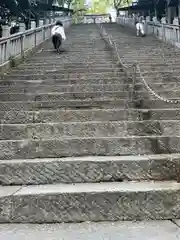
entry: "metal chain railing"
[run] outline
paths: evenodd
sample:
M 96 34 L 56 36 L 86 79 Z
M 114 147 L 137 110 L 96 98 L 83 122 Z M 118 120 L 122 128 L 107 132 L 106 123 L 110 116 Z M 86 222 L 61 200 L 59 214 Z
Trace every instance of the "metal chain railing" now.
M 180 103 L 180 99 L 168 99 L 164 97 L 163 97 L 157 93 L 149 86 L 144 77 L 140 69 L 139 63 L 138 62 L 134 63 L 130 66 L 127 65 L 123 63 L 119 54 L 119 53 L 116 42 L 115 41 L 112 37 L 108 35 L 105 29 L 102 25 L 103 24 L 97 24 L 97 25 L 100 30 L 100 34 L 103 39 L 107 42 L 106 39 L 108 40 L 108 43 L 112 49 L 114 46 L 115 53 L 116 53 L 118 58 L 118 62 L 116 63 L 120 64 L 127 75 L 128 77 L 128 69 L 131 68 L 133 69 L 133 79 L 131 93 L 131 100 L 132 100 L 134 92 L 134 88 L 136 83 L 136 79 L 137 73 L 139 76 L 141 81 L 144 85 L 150 94 L 152 94 L 154 97 L 167 103 L 173 103 L 177 104 Z
M 108 35 L 105 29 L 101 23 L 96 23 L 97 26 L 100 32 L 100 35 L 105 42 L 107 43 L 109 49 L 114 50 L 117 60 L 116 64 L 119 64 L 123 69 L 127 77 L 129 77 L 129 69 L 132 69 L 132 76 L 133 78 L 131 92 L 130 97 L 131 101 L 132 101 L 134 93 L 134 89 L 136 82 L 136 63 L 133 63 L 133 64 L 129 66 L 124 64 L 122 61 L 121 57 L 120 57 L 117 45 L 115 41 L 112 37 L 113 36 Z

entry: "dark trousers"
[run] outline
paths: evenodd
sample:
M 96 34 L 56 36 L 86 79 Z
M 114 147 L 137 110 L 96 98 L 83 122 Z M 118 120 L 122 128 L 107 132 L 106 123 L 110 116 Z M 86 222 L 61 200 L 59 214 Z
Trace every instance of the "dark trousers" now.
M 60 34 L 56 34 L 52 36 L 52 42 L 55 49 L 58 50 L 62 42 L 62 36 Z

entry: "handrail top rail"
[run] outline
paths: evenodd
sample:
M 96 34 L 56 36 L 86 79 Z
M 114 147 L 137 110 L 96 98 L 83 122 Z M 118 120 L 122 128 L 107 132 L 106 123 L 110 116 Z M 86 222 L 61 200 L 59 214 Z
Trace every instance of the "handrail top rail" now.
M 25 36 L 29 35 L 42 30 L 43 29 L 49 28 L 50 27 L 54 25 L 56 23 L 52 23 L 48 24 L 38 27 L 31 29 L 29 29 L 24 32 L 19 32 L 14 34 L 7 37 L 4 37 L 0 38 L 0 44 L 3 44 L 9 40 L 11 41 L 22 37 Z M 71 20 L 71 18 L 64 18 L 66 19 L 63 19 L 61 20 L 65 22 Z

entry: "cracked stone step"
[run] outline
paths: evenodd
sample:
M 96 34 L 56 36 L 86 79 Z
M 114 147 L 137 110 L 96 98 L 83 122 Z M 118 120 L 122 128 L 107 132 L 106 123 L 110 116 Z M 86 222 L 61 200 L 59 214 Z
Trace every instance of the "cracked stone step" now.
M 62 158 L 42 159 L 10 160 L 0 161 L 0 181 L 1 185 L 33 185 L 44 184 L 67 183 L 78 183 L 109 182 L 138 181 L 149 180 L 162 181 L 173 180 L 177 180 L 177 167 L 180 163 L 180 154 L 157 154 L 155 155 L 133 156 L 109 156 L 105 157 L 98 156 L 82 157 Z
M 20 124 L 0 124 L 0 140 L 10 140 L 33 139 L 53 139 L 67 138 L 71 137 L 73 138 L 80 137 L 78 138 L 89 137 L 93 137 L 91 138 L 100 137 L 112 137 L 147 136 L 153 136 L 176 137 L 180 137 L 180 121 L 174 120 L 166 120 L 154 121 L 150 120 L 138 121 L 93 121 L 88 122 L 78 122 L 44 123 Z
M 180 217 L 179 210 L 179 200 L 180 184 L 172 181 L 165 182 L 153 182 L 111 183 L 91 183 L 61 184 L 45 185 L 25 186 L 21 188 L 17 186 L 7 187 L 0 187 L 1 192 L 0 201 L 3 214 L 0 218 L 1 222 L 22 223 L 35 223 L 72 222 L 95 221 L 136 220 L 161 219 L 171 219 Z

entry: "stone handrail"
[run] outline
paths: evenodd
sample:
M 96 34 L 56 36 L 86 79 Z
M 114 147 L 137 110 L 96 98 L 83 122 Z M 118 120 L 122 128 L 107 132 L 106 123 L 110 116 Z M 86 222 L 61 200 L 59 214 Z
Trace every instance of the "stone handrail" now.
M 148 21 L 150 22 L 145 22 L 144 27 L 145 25 L 145 33 L 148 35 L 154 35 L 161 40 L 167 43 L 170 43 L 174 45 L 175 46 L 180 47 L 180 25 L 164 24 L 156 22 Z M 135 29 L 135 20 L 131 18 L 119 17 L 117 19 L 117 23 L 123 26 L 126 26 Z
M 23 58 L 26 54 L 28 52 L 32 50 L 42 43 L 46 40 L 50 38 L 51 34 L 51 30 L 54 24 L 49 24 L 44 26 L 43 26 L 33 29 L 28 30 L 24 32 L 22 32 L 6 37 L 0 39 L 0 67 L 2 67 L 7 64 L 11 59 L 18 58 Z M 72 21 L 72 19 L 71 18 L 67 18 L 62 20 L 64 27 L 67 28 L 71 25 Z

